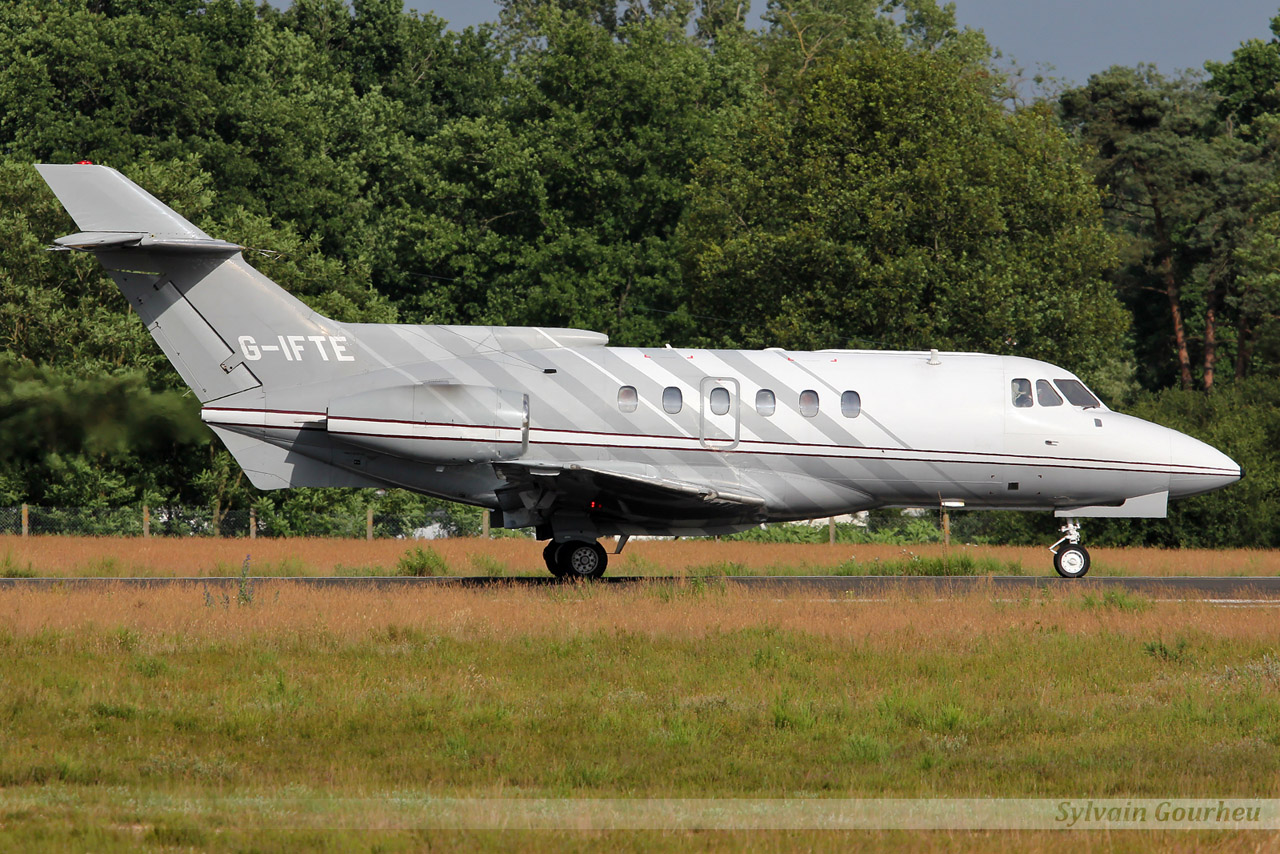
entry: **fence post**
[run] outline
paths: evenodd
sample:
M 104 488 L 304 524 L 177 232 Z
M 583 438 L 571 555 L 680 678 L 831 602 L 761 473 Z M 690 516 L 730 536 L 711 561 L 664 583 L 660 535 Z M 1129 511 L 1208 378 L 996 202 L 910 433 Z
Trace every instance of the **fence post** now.
M 366 541 L 373 541 L 373 508 L 371 504 L 367 509 L 366 516 Z
M 829 544 L 833 546 L 836 542 L 836 534 L 835 521 L 834 517 L 829 517 L 828 524 Z
M 29 506 L 24 502 L 21 506 L 21 533 L 22 537 L 27 537 L 29 534 Z
M 257 523 L 256 518 L 256 508 L 251 507 L 249 511 L 249 531 L 248 535 L 251 540 L 256 538 Z
M 491 515 L 490 510 L 485 509 L 482 511 L 481 526 L 481 534 L 483 538 L 487 539 L 491 538 Z
M 142 534 L 144 538 L 150 538 L 150 519 L 149 506 L 145 504 L 142 507 Z
M 944 543 L 944 547 L 950 547 L 950 524 L 949 511 L 944 509 L 942 515 L 942 527 Z

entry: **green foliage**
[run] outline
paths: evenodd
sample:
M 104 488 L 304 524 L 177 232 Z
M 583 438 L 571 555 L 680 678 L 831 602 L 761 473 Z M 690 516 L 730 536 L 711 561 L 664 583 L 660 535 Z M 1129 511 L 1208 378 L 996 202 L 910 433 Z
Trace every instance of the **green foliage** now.
M 1167 79 L 1148 66 L 1114 69 L 1092 77 L 1086 86 L 1063 93 L 1059 106 L 1064 124 L 1094 152 L 1092 167 L 1104 199 L 1110 226 L 1121 238 L 1121 261 L 1112 277 L 1135 320 L 1138 377 L 1148 388 L 1174 383 L 1188 389 L 1198 383 L 1211 389 L 1224 361 L 1236 376 L 1246 375 L 1260 320 L 1274 309 L 1242 304 L 1241 260 L 1236 249 L 1249 240 L 1255 217 L 1250 211 L 1268 180 L 1274 176 L 1274 147 L 1236 133 L 1218 120 L 1214 108 L 1223 104 L 1196 78 Z
M 1186 433 L 1219 448 L 1242 465 L 1247 477 L 1227 490 L 1187 499 L 1172 504 L 1168 521 L 1149 521 L 1135 527 L 1149 532 L 1147 544 L 1212 547 L 1247 543 L 1260 547 L 1280 546 L 1280 409 L 1280 388 L 1273 379 L 1258 377 L 1217 387 L 1212 395 L 1170 389 L 1139 399 L 1131 413 Z
M 209 531 L 255 508 L 261 535 L 363 536 L 362 515 L 372 507 L 378 536 L 478 532 L 479 512 L 397 490 L 257 491 L 198 422 L 195 403 L 117 290 L 90 257 L 43 250 L 72 224 L 29 164 L 88 159 L 113 165 L 211 233 L 256 248 L 249 261 L 317 310 L 346 322 L 436 322 L 571 325 L 607 331 L 618 344 L 949 347 L 1042 357 L 1069 367 L 1137 414 L 1203 437 L 1244 463 L 1250 478 L 1230 491 L 1177 504 L 1168 522 L 1091 522 L 1090 541 L 1194 545 L 1276 544 L 1276 400 L 1263 379 L 1280 369 L 1280 184 L 1273 156 L 1280 142 L 1280 39 L 1244 43 L 1228 63 L 1209 63 L 1210 80 L 1166 79 L 1149 69 L 1111 69 L 1049 106 L 1011 107 L 1011 88 L 981 34 L 958 28 L 953 7 L 928 0 L 781 0 L 767 4 L 763 32 L 744 29 L 745 6 L 720 0 L 693 3 L 505 2 L 496 25 L 452 33 L 437 16 L 405 13 L 397 0 L 299 0 L 284 10 L 246 0 L 32 0 L 0 7 L 0 287 L 0 504 L 201 507 Z M 963 542 L 1043 542 L 1056 525 L 1044 515 L 956 513 L 953 535 Z M 932 518 L 840 529 L 840 542 L 928 542 L 940 536 Z M 746 538 L 826 538 L 826 530 L 773 529 Z M 1210 399 L 1160 393 L 1171 384 L 1215 388 Z
M 936 514 L 921 516 L 894 510 L 878 510 L 868 513 L 865 523 L 839 523 L 835 526 L 837 543 L 872 543 L 900 545 L 941 542 L 943 538 Z M 773 543 L 827 543 L 831 537 L 827 524 L 801 524 L 779 523 L 765 525 L 725 537 L 730 540 Z
M 7 550 L 0 559 L 0 577 L 7 578 L 33 578 L 38 576 L 29 560 L 24 564 L 20 563 L 14 558 L 11 550 Z
M 1167 644 L 1160 638 L 1143 644 L 1143 651 L 1148 655 L 1163 662 L 1182 663 L 1188 659 L 1187 649 L 1189 644 L 1185 637 L 1179 637 L 1173 644 Z
M 33 495 L 58 506 L 109 507 L 132 503 L 139 491 L 154 490 L 160 482 L 153 467 L 161 468 L 177 454 L 190 453 L 209 441 L 192 401 L 173 391 L 152 392 L 140 372 L 119 370 L 99 373 L 93 369 L 37 367 L 0 354 L 0 465 L 8 470 L 0 500 L 12 504 Z
M 1080 596 L 1079 605 L 1083 610 L 1112 610 L 1130 613 L 1138 613 L 1148 610 L 1151 606 L 1151 601 L 1139 595 L 1133 594 L 1121 589 L 1108 589 L 1100 595 L 1090 593 Z
M 1205 66 L 1211 76 L 1206 85 L 1222 98 L 1217 105 L 1217 115 L 1244 135 L 1265 135 L 1268 131 L 1266 119 L 1280 113 L 1280 91 L 1275 87 L 1280 78 L 1280 15 L 1270 21 L 1273 38 L 1267 42 L 1251 38 L 1234 51 L 1230 62 L 1208 61 Z
M 242 564 L 238 579 L 237 590 L 237 604 L 243 606 L 252 605 L 254 600 L 254 592 L 252 582 L 250 581 L 251 561 L 251 555 L 246 555 L 245 559 Z
M 509 574 L 509 569 L 505 563 L 489 556 L 481 554 L 470 555 L 470 564 L 473 570 L 481 575 L 494 578 L 505 577 Z
M 415 546 L 403 555 L 397 563 L 397 575 L 416 577 L 446 575 L 448 571 L 448 565 L 438 553 L 430 547 Z
M 490 114 L 447 122 L 412 154 L 412 181 L 401 201 L 383 208 L 399 272 L 389 272 L 381 287 L 398 301 L 406 317 L 422 321 L 570 325 L 607 331 L 620 343 L 658 344 L 679 329 L 680 294 L 676 227 L 683 212 L 692 165 L 720 144 L 726 117 L 756 96 L 749 85 L 753 67 L 744 44 L 721 41 L 713 53 L 688 38 L 680 20 L 658 15 L 622 25 L 615 35 L 579 16 L 544 14 L 536 18 L 541 46 L 518 53 L 504 82 L 504 101 Z
M 1112 248 L 1098 212 L 1098 199 L 1071 144 L 1042 109 L 1007 111 L 994 78 L 965 54 L 944 50 L 923 54 L 892 43 L 844 53 L 803 76 L 795 103 L 769 104 L 743 119 L 725 156 L 707 158 L 699 166 L 683 231 L 693 311 L 718 317 L 703 324 L 703 341 L 714 344 L 808 348 L 870 345 L 891 347 L 975 349 L 1050 358 L 1091 374 L 1118 360 L 1126 319 L 1102 278 Z
M 969 554 L 963 553 L 938 557 L 924 557 L 905 550 L 901 559 L 883 561 L 878 558 L 868 562 L 852 559 L 841 564 L 832 571 L 831 575 L 848 576 L 927 576 L 942 577 L 988 575 L 1016 576 L 1024 574 L 1021 564 L 1016 561 L 1002 561 L 992 558 L 976 558 Z

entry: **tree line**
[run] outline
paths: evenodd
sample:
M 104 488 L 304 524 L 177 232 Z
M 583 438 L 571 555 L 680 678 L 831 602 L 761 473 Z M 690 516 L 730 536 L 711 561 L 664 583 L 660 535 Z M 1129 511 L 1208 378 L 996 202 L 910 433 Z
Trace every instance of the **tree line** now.
M 758 30 L 746 27 L 747 4 L 729 0 L 506 0 L 495 22 L 457 32 L 436 16 L 404 12 L 401 0 L 298 0 L 285 10 L 247 0 L 31 0 L 0 11 L 0 185 L 0 502 L 88 506 L 194 504 L 296 515 L 336 504 L 436 508 L 424 498 L 359 491 L 256 492 L 199 423 L 197 407 L 112 284 L 88 257 L 42 250 L 72 225 L 30 164 L 87 159 L 117 167 L 211 234 L 268 252 L 249 260 L 321 312 L 345 321 L 559 325 L 602 330 L 621 345 L 844 347 L 970 349 L 1047 359 L 1078 371 L 1111 405 L 1206 438 L 1244 463 L 1250 478 L 1222 494 L 1183 502 L 1167 522 L 1099 524 L 1090 541 L 1266 546 L 1276 543 L 1280 265 L 1280 182 L 1275 155 L 1280 121 L 1280 40 L 1251 42 L 1201 74 L 1169 78 L 1149 67 L 1109 69 L 1077 87 L 1027 101 L 981 34 L 957 27 L 953 8 L 927 0 L 770 0 Z M 1016 541 L 1042 538 L 1051 518 L 991 515 L 973 518 L 974 535 Z

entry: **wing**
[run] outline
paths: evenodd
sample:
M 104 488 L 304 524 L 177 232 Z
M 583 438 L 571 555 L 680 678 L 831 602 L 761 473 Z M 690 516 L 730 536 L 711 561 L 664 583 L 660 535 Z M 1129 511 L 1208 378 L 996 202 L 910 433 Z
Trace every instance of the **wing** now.
M 654 476 L 641 471 L 632 471 L 599 464 L 575 464 L 509 462 L 494 464 L 494 469 L 509 485 L 497 491 L 503 513 L 523 525 L 537 525 L 552 517 L 579 516 L 600 534 L 725 532 L 750 527 L 765 519 L 765 500 L 759 496 L 702 484 Z

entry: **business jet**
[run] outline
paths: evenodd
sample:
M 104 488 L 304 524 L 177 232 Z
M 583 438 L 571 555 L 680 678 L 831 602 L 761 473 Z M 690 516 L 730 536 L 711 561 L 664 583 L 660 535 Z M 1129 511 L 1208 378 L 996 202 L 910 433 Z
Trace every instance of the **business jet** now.
M 260 490 L 294 487 L 396 487 L 492 510 L 498 526 L 535 529 L 549 570 L 562 578 L 598 578 L 608 563 L 600 537 L 616 537 L 615 555 L 632 535 L 723 535 L 767 523 L 824 517 L 882 507 L 961 507 L 1053 512 L 1067 521 L 1051 549 L 1059 575 L 1083 577 L 1091 565 L 1076 519 L 1091 517 L 1164 517 L 1168 500 L 1224 488 L 1243 476 L 1229 457 L 1188 435 L 1109 410 L 1071 371 L 1035 359 L 959 352 L 798 351 L 611 347 L 603 333 L 560 328 L 342 323 L 318 314 L 246 263 L 242 246 L 212 238 L 116 170 L 82 163 L 36 166 L 79 229 L 50 248 L 91 253 L 99 260 L 202 406 L 202 417 Z

